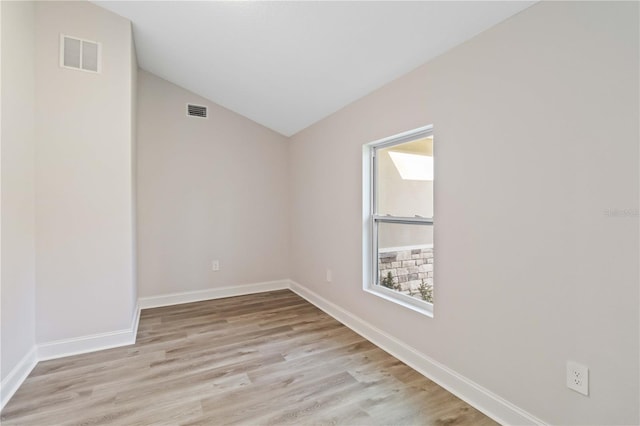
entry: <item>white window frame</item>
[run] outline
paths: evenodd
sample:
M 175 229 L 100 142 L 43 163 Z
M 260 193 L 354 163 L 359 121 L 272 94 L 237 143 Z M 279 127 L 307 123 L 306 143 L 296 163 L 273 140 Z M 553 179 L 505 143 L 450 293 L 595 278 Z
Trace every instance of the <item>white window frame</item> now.
M 59 42 L 59 66 L 62 68 L 85 72 L 93 74 L 102 74 L 102 43 L 93 40 L 85 39 L 60 33 Z M 64 39 L 67 38 L 72 39 L 80 42 L 80 62 L 79 67 L 74 67 L 68 66 L 64 64 Z M 97 44 L 97 70 L 95 71 L 83 68 L 83 57 L 82 53 L 83 47 L 83 42 L 92 43 Z
M 423 138 L 433 135 L 433 124 L 365 144 L 363 148 L 363 259 L 363 290 L 367 292 L 433 318 L 433 304 L 398 292 L 378 284 L 378 254 L 377 231 L 378 223 L 421 224 L 426 226 L 433 225 L 433 218 L 388 216 L 378 215 L 376 211 L 376 192 L 377 188 L 376 175 L 376 161 L 375 157 L 378 149 L 385 148 Z

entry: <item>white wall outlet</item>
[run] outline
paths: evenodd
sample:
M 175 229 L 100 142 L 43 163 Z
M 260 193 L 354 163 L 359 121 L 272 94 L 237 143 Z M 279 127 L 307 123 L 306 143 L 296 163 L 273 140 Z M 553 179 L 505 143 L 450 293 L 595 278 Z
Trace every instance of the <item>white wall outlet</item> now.
M 588 367 L 579 364 L 572 361 L 567 361 L 566 381 L 567 387 L 580 393 L 584 395 L 588 395 L 589 391 L 588 382 L 588 378 L 589 372 Z
M 329 269 L 327 269 L 326 272 L 326 282 L 332 282 L 332 271 Z
M 219 271 L 220 267 L 219 260 L 213 260 L 212 263 L 212 270 L 215 271 Z

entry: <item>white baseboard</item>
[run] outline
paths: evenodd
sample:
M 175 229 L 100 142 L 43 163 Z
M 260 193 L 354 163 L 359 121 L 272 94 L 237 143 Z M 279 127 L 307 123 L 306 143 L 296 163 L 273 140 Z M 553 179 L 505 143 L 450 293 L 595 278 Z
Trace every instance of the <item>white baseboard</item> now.
M 141 309 L 145 309 L 208 300 L 229 297 L 258 293 L 285 289 L 289 288 L 289 280 L 273 281 L 249 284 L 216 288 L 194 291 L 167 294 L 163 295 L 140 298 L 138 302 Z
M 38 344 L 38 361 L 44 361 L 69 356 L 77 355 L 91 352 L 134 344 L 135 342 L 140 315 L 140 307 L 136 306 L 130 327 L 126 329 L 109 332 L 90 335 Z
M 310 290 L 291 280 L 274 281 L 140 298 L 129 329 L 51 342 L 39 345 L 31 350 L 2 382 L 0 390 L 2 407 L 6 404 L 39 361 L 101 350 L 135 343 L 141 309 L 157 307 L 285 289 L 290 289 L 343 324 L 463 400 L 498 422 L 505 425 L 545 425 L 543 421 L 429 357 L 393 337 Z
M 290 289 L 343 324 L 450 392 L 493 419 L 503 425 L 545 425 L 543 421 L 509 402 L 431 358 L 371 325 L 365 321 L 297 283 L 290 280 Z
M 266 282 L 179 293 L 148 297 L 139 299 L 129 328 L 121 330 L 54 341 L 39 344 L 33 348 L 2 382 L 0 390 L 1 404 L 0 409 L 5 405 L 24 381 L 38 362 L 134 344 L 136 339 L 141 309 L 179 304 L 228 297 L 285 289 L 289 289 L 289 279 Z
M 31 372 L 38 362 L 37 355 L 37 347 L 34 345 L 31 349 L 1 382 L 0 387 L 0 409 L 2 409 L 11 398 Z
M 142 298 L 138 302 L 129 328 L 115 331 L 59 340 L 38 344 L 26 355 L 1 383 L 0 392 L 1 404 L 0 409 L 6 404 L 31 372 L 38 362 L 135 344 L 141 309 L 164 306 L 264 292 L 286 289 L 290 287 L 290 280 L 283 280 L 257 283 L 178 293 Z

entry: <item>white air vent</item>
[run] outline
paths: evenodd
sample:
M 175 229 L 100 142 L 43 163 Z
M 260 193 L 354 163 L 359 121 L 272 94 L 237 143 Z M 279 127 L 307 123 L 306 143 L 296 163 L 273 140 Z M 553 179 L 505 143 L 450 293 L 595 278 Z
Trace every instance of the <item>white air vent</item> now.
M 207 107 L 190 104 L 187 104 L 187 115 L 190 116 L 197 117 L 206 118 L 208 117 L 207 112 Z
M 90 72 L 99 73 L 101 65 L 101 44 L 94 41 L 86 40 L 61 34 L 60 41 L 60 66 L 62 67 Z

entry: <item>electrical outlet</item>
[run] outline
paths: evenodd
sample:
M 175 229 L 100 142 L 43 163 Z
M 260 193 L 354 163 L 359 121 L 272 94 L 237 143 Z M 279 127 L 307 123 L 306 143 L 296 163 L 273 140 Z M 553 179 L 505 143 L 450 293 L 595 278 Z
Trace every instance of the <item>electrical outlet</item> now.
M 212 270 L 215 271 L 219 271 L 220 267 L 219 260 L 213 260 L 212 263 Z
M 332 282 L 332 271 L 329 269 L 327 269 L 326 272 L 326 282 Z
M 588 383 L 589 373 L 588 367 L 579 364 L 571 361 L 567 361 L 566 381 L 567 387 L 580 393 L 584 395 L 588 395 L 589 391 Z

